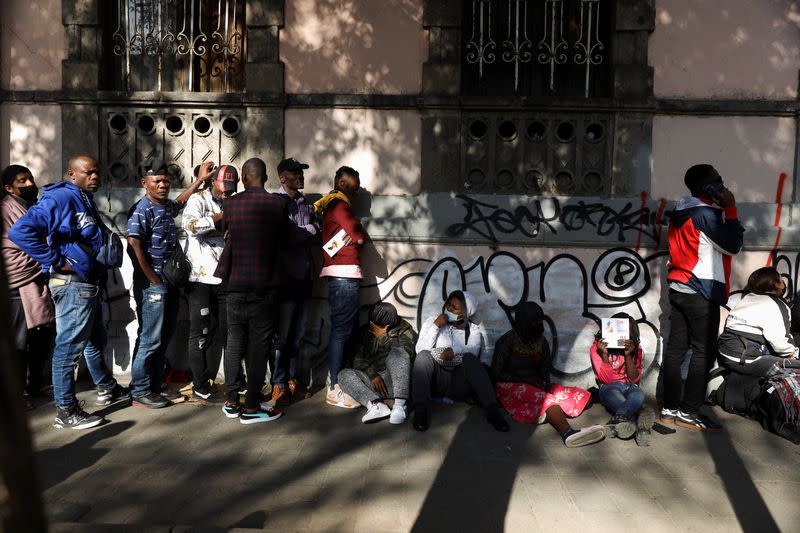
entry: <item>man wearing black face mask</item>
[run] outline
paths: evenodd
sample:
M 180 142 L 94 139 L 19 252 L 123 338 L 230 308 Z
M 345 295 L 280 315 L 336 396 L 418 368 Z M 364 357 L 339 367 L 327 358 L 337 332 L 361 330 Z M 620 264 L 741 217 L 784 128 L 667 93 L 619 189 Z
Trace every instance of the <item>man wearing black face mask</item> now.
M 27 373 L 25 390 L 29 396 L 39 395 L 44 383 L 44 368 L 53 332 L 52 325 L 55 317 L 51 298 L 41 266 L 8 238 L 8 230 L 37 201 L 38 190 L 31 172 L 28 168 L 18 165 L 11 165 L 2 171 L 3 194 L 0 210 L 2 214 L 2 253 L 8 279 L 11 308 L 12 328 L 15 340 L 15 347 L 23 364 L 22 371 Z

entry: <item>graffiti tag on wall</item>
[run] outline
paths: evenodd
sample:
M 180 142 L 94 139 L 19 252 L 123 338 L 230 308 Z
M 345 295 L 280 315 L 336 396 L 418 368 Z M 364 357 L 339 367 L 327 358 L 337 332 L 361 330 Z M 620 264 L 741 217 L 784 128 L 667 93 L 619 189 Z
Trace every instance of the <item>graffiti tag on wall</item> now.
M 536 199 L 528 206 L 519 206 L 512 210 L 480 201 L 465 195 L 457 195 L 465 210 L 463 222 L 452 224 L 447 229 L 448 236 L 461 238 L 468 230 L 493 242 L 498 242 L 498 234 L 504 235 L 516 233 L 533 238 L 539 236 L 543 230 L 557 235 L 559 227 L 566 231 L 576 231 L 589 230 L 600 236 L 616 235 L 617 240 L 625 242 L 626 232 L 637 232 L 658 245 L 660 241 L 662 221 L 664 217 L 665 201 L 661 200 L 657 209 L 653 210 L 646 204 L 646 197 L 643 193 L 642 205 L 637 209 L 632 202 L 628 202 L 619 209 L 600 203 L 587 203 L 580 201 L 562 206 L 558 198 Z

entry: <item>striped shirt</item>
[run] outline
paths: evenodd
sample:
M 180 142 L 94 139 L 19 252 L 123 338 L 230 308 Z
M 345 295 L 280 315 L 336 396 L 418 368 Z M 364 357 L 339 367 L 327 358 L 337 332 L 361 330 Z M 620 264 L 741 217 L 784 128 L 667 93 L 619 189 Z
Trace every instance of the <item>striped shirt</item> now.
M 180 211 L 180 207 L 175 201 L 168 199 L 162 204 L 154 203 L 144 196 L 130 209 L 127 227 L 127 233 L 129 237 L 135 237 L 141 240 L 146 257 L 156 274 L 163 279 L 162 270 L 166 261 L 176 248 L 177 240 L 177 233 L 174 218 Z M 138 270 L 134 274 L 142 275 Z

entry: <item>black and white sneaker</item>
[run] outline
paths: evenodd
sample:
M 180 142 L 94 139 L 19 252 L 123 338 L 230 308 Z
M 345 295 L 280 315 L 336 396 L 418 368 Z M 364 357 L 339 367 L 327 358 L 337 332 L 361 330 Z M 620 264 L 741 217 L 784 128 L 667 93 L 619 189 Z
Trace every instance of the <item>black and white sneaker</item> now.
M 223 412 L 227 418 L 238 418 L 241 413 L 241 406 L 237 403 L 233 403 L 227 400 L 222 407 Z
M 699 414 L 685 413 L 679 410 L 675 421 L 675 425 L 682 428 L 693 430 L 702 431 L 717 432 L 722 430 L 722 426 L 713 420 L 703 415 Z
M 672 409 L 662 408 L 660 414 L 659 418 L 659 422 L 664 425 L 674 425 L 679 411 L 678 409 Z
M 96 387 L 97 395 L 96 405 L 103 406 L 109 405 L 123 399 L 130 400 L 130 393 L 128 389 L 116 383 L 113 387 L 108 388 Z
M 212 394 L 211 390 L 207 387 L 203 388 L 198 387 L 192 389 L 192 397 L 203 400 L 208 400 L 211 398 Z
M 54 420 L 54 427 L 60 429 L 66 428 L 79 430 L 91 428 L 99 425 L 104 421 L 103 417 L 87 413 L 82 409 L 83 401 L 67 408 L 57 406 L 57 414 Z
M 263 403 L 256 409 L 242 409 L 239 416 L 239 420 L 241 424 L 254 424 L 274 421 L 281 417 L 283 413 L 277 408 Z

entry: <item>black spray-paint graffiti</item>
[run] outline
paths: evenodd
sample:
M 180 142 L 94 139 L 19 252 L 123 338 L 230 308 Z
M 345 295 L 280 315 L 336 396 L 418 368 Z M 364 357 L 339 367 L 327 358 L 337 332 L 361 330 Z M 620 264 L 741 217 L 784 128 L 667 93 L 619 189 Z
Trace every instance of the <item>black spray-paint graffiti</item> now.
M 660 322 L 663 312 L 660 301 L 661 290 L 650 290 L 661 282 L 660 269 L 666 258 L 666 251 L 644 256 L 629 248 L 615 248 L 604 251 L 590 264 L 586 265 L 574 255 L 564 254 L 528 266 L 522 258 L 508 252 L 497 252 L 464 265 L 457 257 L 445 257 L 436 261 L 422 258 L 408 260 L 396 266 L 385 280 L 373 286 L 379 288 L 382 300 L 394 302 L 403 316 L 418 328 L 425 318 L 440 312 L 442 302 L 450 291 L 457 289 L 470 290 L 479 300 L 478 318 L 486 327 L 489 346 L 510 327 L 513 307 L 518 303 L 531 300 L 539 302 L 545 310 L 548 333 L 555 356 L 555 374 L 561 377 L 584 378 L 591 373 L 588 351 L 602 318 L 623 310 L 636 319 L 640 329 L 647 373 L 658 367 L 661 353 Z
M 555 235 L 559 231 L 555 223 L 567 231 L 578 231 L 592 228 L 598 236 L 607 236 L 615 233 L 618 241 L 624 241 L 627 232 L 635 231 L 651 240 L 656 244 L 660 242 L 665 202 L 661 200 L 657 210 L 651 210 L 643 199 L 643 205 L 636 210 L 630 201 L 619 210 L 601 203 L 586 203 L 582 201 L 562 206 L 557 198 L 549 198 L 545 208 L 541 200 L 534 200 L 531 206 L 518 206 L 513 211 L 480 201 L 465 195 L 458 195 L 466 211 L 463 222 L 453 224 L 447 228 L 447 233 L 453 237 L 461 237 L 469 230 L 493 242 L 498 242 L 497 234 L 510 234 L 518 232 L 527 237 L 538 237 L 543 228 Z

